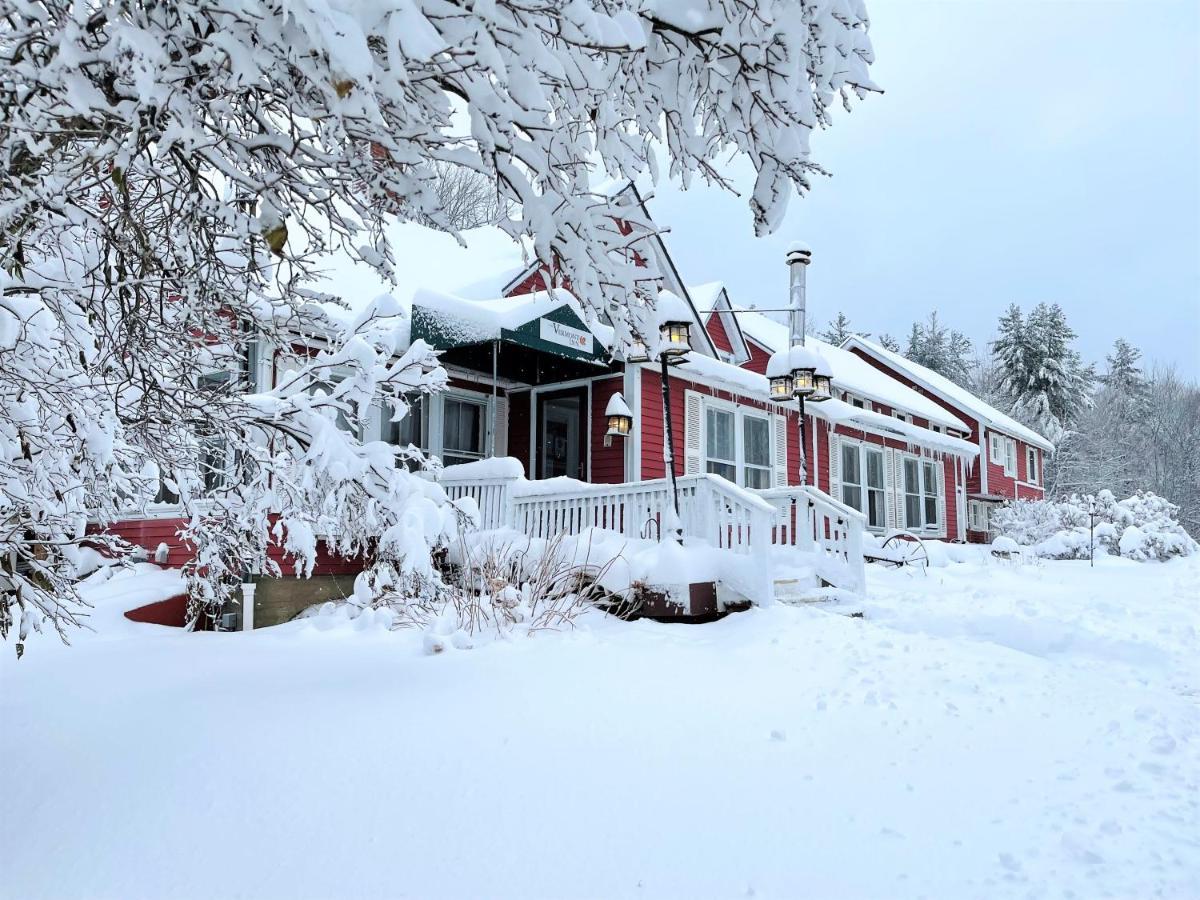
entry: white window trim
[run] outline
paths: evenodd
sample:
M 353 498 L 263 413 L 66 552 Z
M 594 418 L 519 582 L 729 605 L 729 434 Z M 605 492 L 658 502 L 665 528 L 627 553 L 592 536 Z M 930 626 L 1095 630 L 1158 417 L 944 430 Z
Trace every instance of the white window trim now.
M 899 453 L 900 464 L 897 472 L 900 482 L 898 494 L 900 507 L 897 513 L 897 521 L 903 520 L 905 529 L 910 531 L 927 533 L 932 535 L 941 534 L 944 523 L 940 521 L 931 525 L 926 522 L 924 508 L 927 492 L 925 463 L 930 463 L 934 468 L 934 482 L 932 494 L 941 511 L 944 507 L 944 496 L 939 491 L 940 481 L 937 470 L 938 461 L 929 457 L 903 453 Z M 918 487 L 916 494 L 920 502 L 919 506 L 921 522 L 915 525 L 908 521 L 907 508 L 908 485 L 905 464 L 906 460 L 913 460 L 917 463 Z
M 720 464 L 734 464 L 736 484 L 741 487 L 746 487 L 745 436 L 744 419 L 749 418 L 761 419 L 767 423 L 769 444 L 767 465 L 751 467 L 767 472 L 767 485 L 773 484 L 775 452 L 775 430 L 772 426 L 771 413 L 765 410 L 749 407 L 707 395 L 701 395 L 703 431 L 700 450 L 700 471 L 707 472 L 710 459 Z M 708 457 L 708 447 L 707 418 L 709 408 L 733 414 L 734 420 L 734 460 L 727 460 Z
M 1002 467 L 1006 477 L 1017 479 L 1018 472 L 1017 464 L 1016 441 L 1008 436 L 992 432 L 989 436 L 989 457 L 991 462 Z
M 482 407 L 481 429 L 480 438 L 482 447 L 478 459 L 487 459 L 490 444 L 489 436 L 493 423 L 493 412 L 490 394 L 457 389 L 451 389 L 435 394 L 436 402 L 432 405 L 428 415 L 429 429 L 428 443 L 432 454 L 438 457 L 445 464 L 446 449 L 444 444 L 445 402 L 449 399 Z M 471 456 L 473 461 L 476 457 L 463 451 L 455 451 L 457 455 Z
M 1038 470 L 1038 461 L 1036 448 L 1028 446 L 1026 446 L 1026 483 L 1032 485 L 1039 485 L 1041 473 Z
M 883 533 L 887 531 L 889 495 L 886 468 L 888 464 L 886 449 L 884 446 L 838 435 L 838 454 L 843 446 L 855 446 L 859 456 L 859 466 L 861 481 L 853 486 L 859 487 L 862 506 L 858 511 L 864 514 L 864 527 L 871 533 Z M 881 470 L 884 478 L 884 484 L 878 489 L 869 488 L 867 478 L 867 451 L 879 452 L 883 458 Z M 869 513 L 868 494 L 870 490 L 877 490 L 883 494 L 884 503 L 882 524 L 875 526 L 869 525 Z M 846 484 L 844 462 L 839 454 L 838 463 L 839 470 L 838 493 L 835 499 L 854 508 L 852 504 L 846 503 L 843 489 Z

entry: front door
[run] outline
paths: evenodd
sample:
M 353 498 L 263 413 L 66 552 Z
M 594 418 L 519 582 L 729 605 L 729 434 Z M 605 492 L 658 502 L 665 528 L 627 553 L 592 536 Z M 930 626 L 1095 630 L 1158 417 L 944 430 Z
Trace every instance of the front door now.
M 537 471 L 540 478 L 547 478 L 564 476 L 580 479 L 586 478 L 586 437 L 585 430 L 586 388 L 543 395 L 539 398 L 540 415 Z

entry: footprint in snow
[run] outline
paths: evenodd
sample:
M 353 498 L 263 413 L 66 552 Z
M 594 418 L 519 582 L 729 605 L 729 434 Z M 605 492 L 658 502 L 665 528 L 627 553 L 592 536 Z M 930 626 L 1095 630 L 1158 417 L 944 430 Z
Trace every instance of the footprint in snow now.
M 786 742 L 787 738 L 787 734 L 785 731 L 776 729 L 770 732 L 770 742 Z

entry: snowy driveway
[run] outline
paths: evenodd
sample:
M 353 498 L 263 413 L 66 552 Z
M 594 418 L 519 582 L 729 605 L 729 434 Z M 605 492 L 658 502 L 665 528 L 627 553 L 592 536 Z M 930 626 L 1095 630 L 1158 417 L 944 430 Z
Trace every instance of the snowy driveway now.
M 873 568 L 865 621 L 813 609 L 760 609 L 703 627 L 594 620 L 580 631 L 428 657 L 416 636 L 312 619 L 249 635 L 181 635 L 146 625 L 81 640 L 70 650 L 35 645 L 22 662 L 0 661 L 0 897 L 929 897 L 1200 897 L 1200 561 L 1137 565 L 1115 559 L 1092 571 L 1077 563 L 954 565 L 921 575 Z

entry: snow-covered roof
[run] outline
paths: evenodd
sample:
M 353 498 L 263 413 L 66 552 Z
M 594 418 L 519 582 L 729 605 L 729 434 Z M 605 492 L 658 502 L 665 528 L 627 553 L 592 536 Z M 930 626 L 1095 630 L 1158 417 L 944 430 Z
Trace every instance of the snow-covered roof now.
M 879 413 L 854 406 L 841 400 L 832 399 L 824 402 L 807 404 L 806 412 L 831 423 L 866 429 L 938 451 L 968 458 L 977 456 L 980 448 L 975 443 L 938 432 Z M 695 376 L 700 382 L 731 390 L 744 396 L 765 400 L 768 395 L 768 380 L 764 375 L 715 359 L 692 353 L 673 371 L 681 377 Z M 657 364 L 645 364 L 649 368 L 655 368 Z
M 853 336 L 843 344 L 843 349 L 857 347 L 888 365 L 892 366 L 921 386 L 977 418 L 985 425 L 1052 453 L 1055 447 L 1049 440 L 979 398 L 966 389 L 928 368 L 916 363 L 865 338 Z
M 968 425 L 938 404 L 887 375 L 851 352 L 808 336 L 805 343 L 815 349 L 826 359 L 833 371 L 834 390 L 842 390 L 919 417 L 934 423 L 966 432 L 970 430 Z M 790 343 L 790 331 L 788 326 L 759 313 L 744 311 L 736 315 L 745 335 L 772 352 L 787 349 Z
M 722 293 L 725 289 L 725 284 L 719 280 L 698 285 L 689 285 L 687 289 L 692 298 L 697 310 L 701 315 L 705 315 L 713 311 L 717 305 Z

